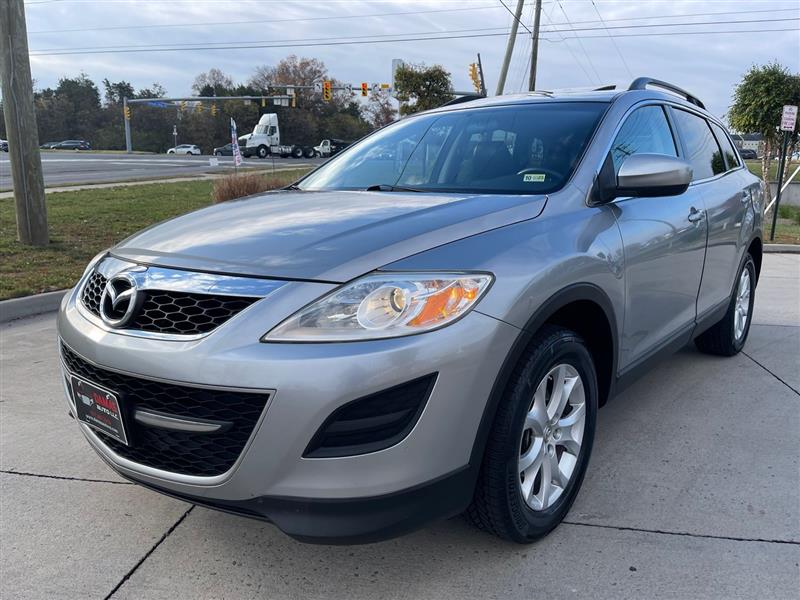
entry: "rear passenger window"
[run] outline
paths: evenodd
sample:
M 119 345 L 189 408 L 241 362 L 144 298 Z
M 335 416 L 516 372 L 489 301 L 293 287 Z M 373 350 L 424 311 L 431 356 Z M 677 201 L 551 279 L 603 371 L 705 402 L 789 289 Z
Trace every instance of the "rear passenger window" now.
M 701 180 L 725 172 L 725 163 L 718 145 L 705 119 L 683 110 L 675 109 L 674 113 L 678 129 L 685 143 L 689 161 L 693 169 L 693 181 Z
M 663 154 L 671 156 L 677 156 L 676 146 L 662 106 L 651 105 L 637 109 L 628 117 L 622 126 L 611 148 L 611 153 L 616 174 L 626 158 L 634 154 L 645 153 Z
M 734 149 L 730 140 L 723 129 L 714 123 L 711 123 L 711 127 L 724 156 L 727 168 L 727 170 L 731 170 L 737 168 L 739 165 L 738 153 Z

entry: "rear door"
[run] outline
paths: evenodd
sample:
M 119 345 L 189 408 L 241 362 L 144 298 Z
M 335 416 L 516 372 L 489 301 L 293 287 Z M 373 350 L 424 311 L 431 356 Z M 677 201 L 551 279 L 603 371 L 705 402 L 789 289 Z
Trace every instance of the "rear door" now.
M 747 244 L 749 231 L 744 231 L 748 211 L 751 207 L 749 186 L 749 180 L 727 135 L 721 127 L 697 114 L 675 108 L 673 113 L 688 156 L 695 162 L 702 161 L 695 169 L 702 170 L 704 177 L 693 183 L 692 187 L 702 200 L 708 219 L 708 240 L 704 273 L 697 304 L 698 319 L 728 303 L 741 258 Z M 704 146 L 713 148 L 713 153 L 700 149 Z
M 696 302 L 702 276 L 706 241 L 706 220 L 702 201 L 690 191 L 680 195 L 650 198 L 627 197 L 614 200 L 614 206 L 624 246 L 626 299 L 620 367 L 624 369 L 647 357 L 667 343 L 690 331 L 696 316 Z M 659 104 L 650 104 L 637 108 L 627 116 L 612 144 L 611 153 L 616 173 L 628 155 L 640 153 L 650 153 L 682 156 L 683 152 L 664 107 Z

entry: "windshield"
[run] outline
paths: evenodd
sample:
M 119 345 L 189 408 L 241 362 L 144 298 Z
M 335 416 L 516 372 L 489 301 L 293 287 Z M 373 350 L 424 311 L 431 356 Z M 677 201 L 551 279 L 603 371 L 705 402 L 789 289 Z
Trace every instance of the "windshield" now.
M 574 169 L 607 104 L 588 102 L 549 102 L 532 104 L 456 111 L 409 118 L 381 130 L 346 150 L 301 181 L 298 187 L 304 190 L 362 190 L 376 185 L 425 191 L 530 194 L 552 193 L 564 185 Z

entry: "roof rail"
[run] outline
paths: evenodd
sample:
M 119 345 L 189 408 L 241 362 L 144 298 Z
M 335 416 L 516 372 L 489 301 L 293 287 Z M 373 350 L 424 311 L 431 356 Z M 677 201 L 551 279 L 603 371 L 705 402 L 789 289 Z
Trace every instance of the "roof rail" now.
M 594 87 L 592 91 L 612 91 L 616 89 L 616 85 L 614 84 L 607 84 L 609 85 L 604 85 L 600 87 L 595 88 Z
M 696 97 L 685 90 L 672 84 L 656 79 L 648 77 L 639 77 L 632 82 L 628 89 L 631 90 L 645 90 L 649 86 L 659 87 L 677 94 L 683 97 L 689 102 L 705 110 L 704 104 Z
M 439 106 L 450 106 L 479 99 L 483 99 L 487 96 L 480 94 L 464 94 L 466 95 L 457 96 L 451 100 Z

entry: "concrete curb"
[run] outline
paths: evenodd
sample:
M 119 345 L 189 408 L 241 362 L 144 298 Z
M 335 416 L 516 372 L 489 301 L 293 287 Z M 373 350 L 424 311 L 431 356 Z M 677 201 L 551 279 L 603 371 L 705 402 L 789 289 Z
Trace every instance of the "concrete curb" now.
M 26 317 L 54 311 L 58 308 L 62 299 L 69 290 L 61 290 L 52 292 L 0 301 L 0 323 L 4 323 Z
M 788 244 L 774 244 L 768 243 L 763 245 L 763 251 L 767 253 L 800 253 L 800 245 Z

